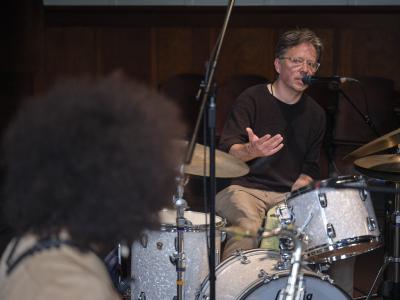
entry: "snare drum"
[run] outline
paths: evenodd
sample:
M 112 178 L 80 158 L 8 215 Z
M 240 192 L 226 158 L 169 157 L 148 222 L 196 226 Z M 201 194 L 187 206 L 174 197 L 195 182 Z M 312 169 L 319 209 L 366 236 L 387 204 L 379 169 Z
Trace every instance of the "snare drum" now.
M 290 270 L 279 270 L 275 267 L 278 261 L 279 256 L 276 252 L 259 249 L 245 251 L 222 262 L 216 269 L 216 290 L 215 299 L 221 300 L 264 299 L 278 299 L 280 291 L 286 287 Z M 303 268 L 304 277 L 305 299 L 347 300 L 351 299 L 348 295 L 339 288 L 329 282 L 307 268 Z M 209 299 L 209 282 L 207 277 L 203 283 L 196 299 L 201 300 Z
M 286 201 L 288 210 L 292 213 L 295 226 L 302 228 L 308 237 L 304 252 L 306 260 L 317 262 L 330 262 L 360 254 L 375 249 L 381 245 L 380 233 L 377 221 L 369 193 L 366 188 L 366 184 L 362 176 L 345 176 L 318 182 L 315 186 L 303 188 L 292 193 Z
M 132 289 L 132 300 L 143 299 L 173 299 L 177 292 L 176 282 L 177 278 L 176 266 L 171 262 L 170 258 L 175 252 L 175 241 L 177 237 L 176 216 L 176 210 L 163 210 L 159 213 L 161 226 L 160 231 L 146 231 L 139 242 L 134 242 L 132 246 L 132 276 L 133 280 Z M 184 274 L 184 294 L 186 299 L 194 299 L 196 293 L 202 281 L 209 273 L 208 262 L 208 250 L 207 250 L 209 230 L 209 216 L 203 213 L 190 211 L 185 211 L 183 216 L 187 219 L 188 223 L 185 227 L 184 238 L 184 248 L 186 267 Z M 216 258 L 219 259 L 221 239 L 221 230 L 224 225 L 223 221 L 220 217 L 216 216 Z

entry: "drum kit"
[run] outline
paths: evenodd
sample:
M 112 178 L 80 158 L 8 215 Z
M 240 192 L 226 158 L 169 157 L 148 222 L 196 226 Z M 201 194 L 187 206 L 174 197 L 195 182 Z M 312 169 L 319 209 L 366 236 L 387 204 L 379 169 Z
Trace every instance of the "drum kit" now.
M 334 284 L 330 278 L 321 271 L 326 264 L 368 252 L 383 245 L 382 237 L 372 203 L 366 178 L 370 177 L 394 182 L 398 192 L 400 173 L 400 157 L 396 154 L 369 155 L 396 147 L 400 142 L 400 128 L 361 147 L 346 156 L 355 159 L 354 166 L 362 175 L 345 176 L 324 180 L 290 193 L 283 202 L 278 205 L 274 214 L 279 221 L 276 228 L 257 233 L 245 232 L 233 227 L 225 227 L 225 221 L 216 215 L 215 255 L 219 258 L 221 247 L 227 233 L 236 238 L 243 236 L 259 238 L 274 236 L 279 239 L 279 252 L 263 249 L 241 250 L 216 266 L 216 299 L 351 299 L 351 297 Z M 209 270 L 208 258 L 210 253 L 209 214 L 185 210 L 188 206 L 184 203 L 173 209 L 162 210 L 159 214 L 161 226 L 159 231 L 145 231 L 141 239 L 132 245 L 131 272 L 132 281 L 130 295 L 130 300 L 148 299 L 210 299 Z M 378 278 L 389 264 L 394 263 L 394 270 L 388 293 L 384 299 L 399 299 L 400 225 L 400 205 L 399 194 L 395 193 L 394 210 L 390 214 L 390 221 L 395 232 L 393 236 L 393 250 L 385 258 L 385 262 L 377 276 L 366 299 L 370 297 Z M 246 164 L 223 152 L 216 151 L 216 176 L 226 178 L 246 175 L 249 170 Z M 207 165 L 209 161 L 207 147 L 196 144 L 192 163 L 184 166 L 182 173 L 192 175 L 207 176 Z M 187 180 L 180 178 L 175 202 L 182 202 L 183 188 Z M 177 297 L 178 290 L 182 290 L 182 295 Z

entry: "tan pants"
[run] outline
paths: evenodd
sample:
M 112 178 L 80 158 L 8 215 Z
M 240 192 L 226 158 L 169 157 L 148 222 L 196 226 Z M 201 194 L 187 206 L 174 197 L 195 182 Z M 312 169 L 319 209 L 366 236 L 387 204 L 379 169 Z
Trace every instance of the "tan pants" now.
M 216 196 L 216 213 L 227 220 L 227 226 L 239 226 L 243 231 L 248 230 L 252 232 L 257 232 L 261 225 L 264 218 L 269 210 L 278 203 L 284 200 L 286 193 L 278 193 L 243 187 L 238 185 L 232 185 L 219 192 Z M 353 278 L 355 258 L 345 259 L 333 263 L 329 269 L 328 273 L 338 286 L 342 288 L 347 294 L 352 295 L 353 289 Z M 237 249 L 248 250 L 259 247 L 257 240 L 253 238 L 228 237 L 222 255 L 222 261 L 234 253 Z M 278 251 L 278 238 L 270 238 L 269 240 L 265 239 L 261 242 L 261 247 Z M 272 229 L 279 223 L 276 219 L 271 222 L 266 221 L 266 230 Z
M 257 232 L 261 225 L 266 212 L 273 206 L 284 199 L 285 193 L 278 193 L 243 187 L 238 185 L 232 185 L 219 192 L 216 196 L 216 213 L 227 220 L 227 226 L 237 226 L 244 230 L 248 230 L 252 232 Z M 223 260 L 230 256 L 238 249 L 246 250 L 258 248 L 258 244 L 256 238 L 242 238 L 228 237 L 222 256 L 222 260 Z

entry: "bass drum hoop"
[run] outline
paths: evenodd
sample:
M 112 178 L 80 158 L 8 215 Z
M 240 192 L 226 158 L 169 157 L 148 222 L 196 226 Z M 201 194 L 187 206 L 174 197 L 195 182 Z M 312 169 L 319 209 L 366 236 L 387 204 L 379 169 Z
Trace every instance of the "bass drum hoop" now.
M 276 274 L 267 282 L 264 277 L 256 280 L 247 287 L 235 300 L 244 300 L 254 291 L 265 284 L 267 284 L 273 280 L 277 280 L 281 278 L 288 277 L 290 274 L 290 269 L 288 274 L 287 272 L 284 277 L 283 274 Z M 309 270 L 303 270 L 304 277 L 309 277 L 321 280 L 321 281 L 326 282 L 340 291 L 343 295 L 347 297 L 348 300 L 352 299 L 342 288 L 333 283 L 329 283 L 329 281 L 324 279 L 317 275 L 313 272 Z

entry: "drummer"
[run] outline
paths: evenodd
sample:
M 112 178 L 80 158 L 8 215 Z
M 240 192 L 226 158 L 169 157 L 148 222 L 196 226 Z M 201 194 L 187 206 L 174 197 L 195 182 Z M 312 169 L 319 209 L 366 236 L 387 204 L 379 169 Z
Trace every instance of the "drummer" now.
M 222 133 L 219 148 L 249 164 L 250 171 L 247 175 L 232 180 L 231 185 L 216 195 L 216 212 L 226 219 L 229 226 L 238 226 L 245 230 L 257 232 L 267 211 L 273 206 L 283 200 L 287 193 L 309 184 L 315 179 L 319 178 L 319 156 L 321 144 L 324 136 L 326 119 L 324 111 L 313 99 L 304 93 L 308 86 L 302 82 L 302 77 L 314 75 L 318 71 L 323 46 L 319 37 L 309 29 L 298 29 L 285 32 L 279 37 L 275 51 L 274 67 L 277 74 L 276 80 L 267 84 L 261 84 L 248 88 L 235 101 Z M 227 240 L 222 258 L 225 259 L 239 249 L 246 250 L 259 247 L 255 238 L 232 238 Z M 348 293 L 352 295 L 352 271 L 353 261 L 342 263 L 347 266 L 336 280 Z

